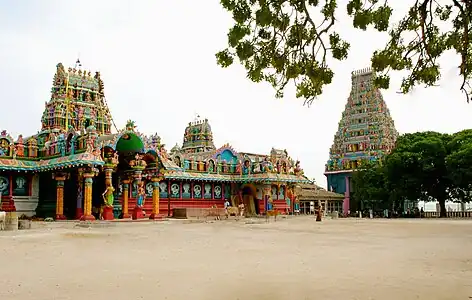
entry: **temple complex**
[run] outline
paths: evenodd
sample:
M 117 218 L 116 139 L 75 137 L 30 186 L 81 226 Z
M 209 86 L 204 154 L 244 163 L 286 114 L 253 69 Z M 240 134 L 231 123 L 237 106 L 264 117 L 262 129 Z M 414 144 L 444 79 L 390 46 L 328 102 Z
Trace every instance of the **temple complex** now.
M 296 203 L 295 186 L 311 182 L 304 175 L 299 161 L 294 161 L 285 150 L 273 149 L 267 154 L 256 154 L 237 151 L 227 144 L 218 148 L 214 145 L 211 127 L 208 120 L 194 120 L 185 128 L 182 146 L 176 145 L 168 153 L 157 133 L 147 137 L 138 131 L 133 121 L 128 121 L 123 129 L 112 132 L 112 128 L 116 129 L 105 98 L 104 85 L 99 72 L 93 73 L 80 69 L 80 65 L 67 69 L 59 62 L 54 78 L 50 101 L 46 102 L 41 121 L 41 130 L 33 136 L 19 136 L 15 139 L 4 129 L 0 134 L 0 210 L 13 211 L 40 217 L 52 217 L 57 220 L 66 219 L 93 220 L 101 216 L 107 220 L 118 218 L 158 218 L 163 215 L 171 215 L 174 208 L 197 208 L 222 207 L 227 198 L 234 207 L 244 202 L 248 215 L 262 214 L 271 210 L 283 212 L 292 211 Z
M 350 209 L 350 193 L 352 192 L 351 175 L 354 170 L 361 168 L 363 163 L 376 160 L 389 153 L 395 145 L 398 134 L 395 128 L 394 122 L 379 89 L 373 86 L 373 80 L 375 75 L 370 68 L 353 71 L 351 91 L 343 113 L 329 153 L 329 159 L 326 165 L 325 173 L 328 189 L 334 192 L 344 194 L 343 211 L 345 215 Z

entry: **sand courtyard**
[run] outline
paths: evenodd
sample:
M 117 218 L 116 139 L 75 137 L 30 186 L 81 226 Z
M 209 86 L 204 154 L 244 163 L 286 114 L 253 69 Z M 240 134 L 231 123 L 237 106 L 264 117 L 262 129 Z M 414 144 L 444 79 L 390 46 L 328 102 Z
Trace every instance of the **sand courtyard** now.
M 268 223 L 263 220 L 226 220 L 206 223 L 175 220 L 156 222 L 98 224 L 90 228 L 77 227 L 75 223 L 36 224 L 37 229 L 15 232 L 0 232 L 0 299 L 189 299 L 455 299 L 472 299 L 472 220 L 365 220 L 347 219 L 315 221 L 313 217 L 292 217 Z

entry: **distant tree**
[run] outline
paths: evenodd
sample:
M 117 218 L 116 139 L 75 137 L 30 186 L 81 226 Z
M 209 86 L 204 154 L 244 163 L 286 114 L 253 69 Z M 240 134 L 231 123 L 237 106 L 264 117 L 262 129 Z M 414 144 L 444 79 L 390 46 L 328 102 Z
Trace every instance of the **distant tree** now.
M 397 188 L 404 198 L 411 200 L 438 201 L 441 208 L 441 216 L 445 216 L 446 211 L 445 206 L 445 202 L 452 199 L 450 192 L 453 187 L 453 184 L 447 169 L 446 162 L 446 158 L 449 154 L 447 145 L 450 139 L 450 135 L 433 132 L 417 132 L 419 133 L 406 134 L 398 138 L 396 147 L 386 159 L 387 168 L 389 171 L 389 181 L 392 187 Z
M 448 144 L 450 154 L 446 158 L 446 164 L 449 178 L 452 182 L 452 186 L 450 192 L 452 197 L 459 202 L 468 202 L 472 201 L 472 130 L 468 129 L 453 134 Z
M 385 167 L 378 161 L 364 164 L 362 169 L 354 171 L 352 175 L 352 181 L 354 189 L 353 198 L 358 203 L 359 209 L 370 208 L 374 210 L 388 208 L 392 207 L 389 194 Z
M 223 67 L 229 67 L 236 57 L 247 71 L 247 77 L 255 82 L 267 81 L 276 89 L 276 97 L 282 97 L 285 86 L 291 81 L 296 85 L 296 97 L 302 98 L 309 104 L 322 93 L 324 85 L 332 83 L 334 73 L 327 63 L 330 57 L 341 61 L 347 58 L 351 45 L 333 29 L 339 12 L 337 0 L 221 0 L 221 6 L 232 14 L 234 24 L 228 33 L 228 47 L 216 54 L 218 64 Z M 463 81 L 460 89 L 466 94 L 467 103 L 472 90 L 470 86 L 472 63 L 472 0 L 420 0 L 412 1 L 409 11 L 398 23 L 392 24 L 390 19 L 393 11 L 388 1 L 368 0 L 349 0 L 344 8 L 352 19 L 353 27 L 363 30 L 371 27 L 380 32 L 388 32 L 389 40 L 383 49 L 374 52 L 371 60 L 373 70 L 378 73 L 374 83 L 381 88 L 388 88 L 390 83 L 389 71 L 408 71 L 401 85 L 401 92 L 406 93 L 418 85 L 434 86 L 440 78 L 441 72 L 437 59 L 446 51 L 453 50 L 460 56 L 461 62 L 458 68 Z

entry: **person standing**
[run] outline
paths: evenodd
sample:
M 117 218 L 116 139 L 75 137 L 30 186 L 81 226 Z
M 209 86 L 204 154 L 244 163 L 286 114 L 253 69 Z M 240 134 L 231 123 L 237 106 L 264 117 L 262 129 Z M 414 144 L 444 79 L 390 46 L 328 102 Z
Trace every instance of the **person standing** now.
M 228 218 L 229 217 L 228 208 L 230 205 L 229 201 L 227 200 L 229 199 L 226 199 L 224 205 L 224 209 L 226 218 Z

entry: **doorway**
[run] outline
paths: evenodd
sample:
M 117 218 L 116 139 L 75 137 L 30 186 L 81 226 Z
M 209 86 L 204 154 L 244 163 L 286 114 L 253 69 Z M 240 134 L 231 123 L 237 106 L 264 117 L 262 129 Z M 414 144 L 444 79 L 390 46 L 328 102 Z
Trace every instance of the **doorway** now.
M 76 170 L 70 170 L 70 178 L 64 182 L 64 216 L 68 219 L 74 219 L 76 215 L 77 203 L 78 183 L 79 185 L 78 179 L 78 175 Z
M 251 186 L 247 185 L 243 187 L 242 194 L 243 202 L 245 206 L 247 214 L 247 215 L 251 216 L 252 215 L 258 215 L 259 213 L 259 208 L 258 201 L 256 197 L 255 188 Z
M 101 171 L 98 175 L 93 178 L 92 192 L 92 213 L 96 218 L 98 217 L 99 219 L 99 212 L 98 214 L 96 209 L 94 215 L 94 210 L 93 208 L 100 208 L 104 203 L 103 197 L 102 195 L 105 190 L 106 185 L 105 184 L 105 173 Z

